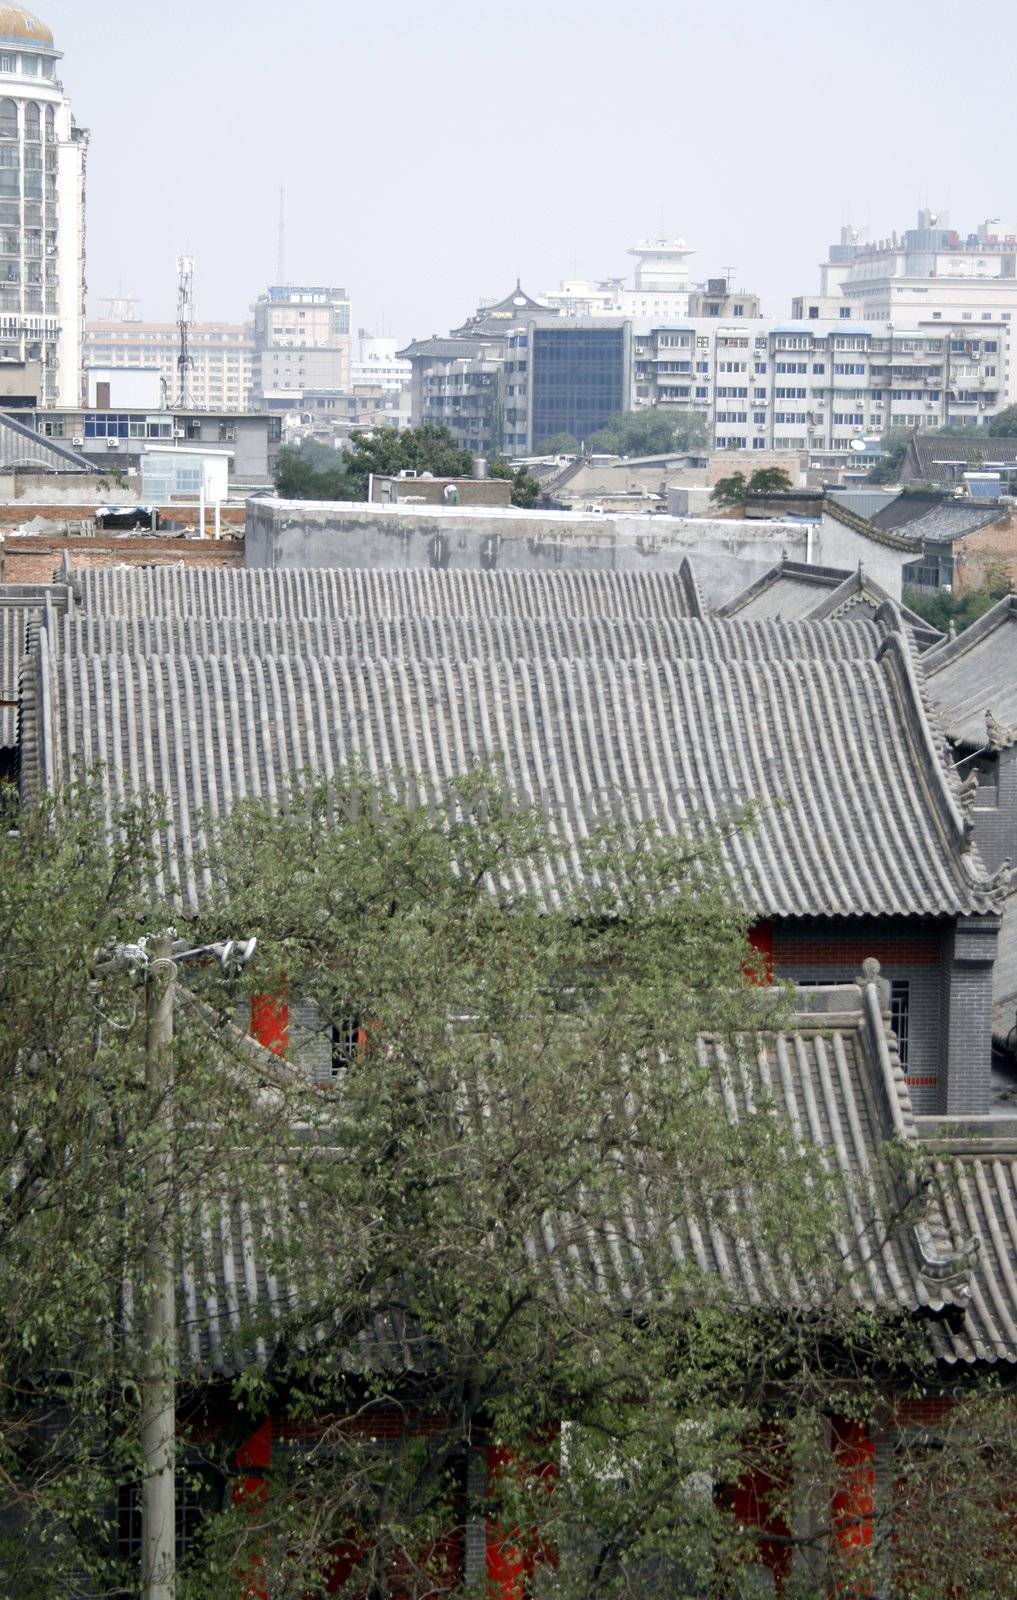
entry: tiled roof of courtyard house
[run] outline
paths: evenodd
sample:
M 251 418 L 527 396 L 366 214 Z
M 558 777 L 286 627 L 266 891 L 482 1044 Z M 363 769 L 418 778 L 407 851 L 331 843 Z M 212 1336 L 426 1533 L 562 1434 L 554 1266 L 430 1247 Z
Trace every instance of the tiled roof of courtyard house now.
M 0 748 L 13 748 L 18 744 L 17 707 L 21 665 L 27 651 L 30 624 L 41 619 L 47 596 L 50 602 L 52 616 L 67 608 L 67 590 L 57 586 L 0 584 Z
M 1017 596 L 1007 596 L 953 638 L 945 641 L 925 656 L 923 664 L 930 692 L 951 740 L 974 749 L 1017 739 Z M 987 717 L 992 717 L 992 732 L 987 728 Z
M 163 882 L 193 906 L 202 892 L 191 843 L 206 811 L 220 815 L 241 795 L 278 799 L 295 776 L 312 770 L 327 777 L 354 759 L 375 773 L 418 777 L 431 791 L 483 763 L 498 767 L 514 793 L 546 806 L 562 841 L 562 860 L 543 888 L 553 901 L 597 807 L 650 819 L 667 834 L 716 826 L 749 802 L 760 810 L 754 829 L 733 834 L 726 845 L 729 870 L 748 909 L 771 916 L 957 915 L 993 910 L 1000 896 L 975 853 L 958 785 L 927 717 L 908 639 L 890 611 L 876 624 L 852 623 L 853 641 L 830 672 L 830 624 L 756 625 L 689 621 L 669 635 L 671 655 L 627 656 L 597 647 L 596 630 L 584 629 L 580 655 L 463 655 L 453 634 L 433 635 L 423 647 L 455 654 L 240 655 L 64 653 L 43 629 L 32 670 L 24 680 L 25 732 L 20 769 L 26 792 L 58 786 L 83 765 L 108 764 L 127 793 L 152 787 L 166 798 L 175 826 L 164 842 Z M 677 575 L 604 573 L 256 572 L 157 570 L 81 574 L 81 607 L 86 615 L 120 607 L 164 617 L 279 617 L 282 603 L 334 617 L 513 617 L 675 619 L 688 593 Z M 872 651 L 855 652 L 863 635 Z
M 784 1032 L 763 1032 L 736 1040 L 733 1050 L 714 1037 L 700 1040 L 701 1059 L 712 1068 L 718 1107 L 733 1123 L 763 1111 L 783 1120 L 803 1144 L 818 1151 L 843 1201 L 842 1227 L 830 1241 L 831 1258 L 839 1266 L 821 1280 L 760 1233 L 753 1194 L 735 1188 L 722 1213 L 703 1196 L 684 1190 L 669 1218 L 637 1188 L 623 1219 L 549 1214 L 531 1249 L 565 1303 L 574 1287 L 593 1288 L 629 1311 L 660 1298 L 659 1252 L 700 1279 L 697 1298 L 714 1290 L 742 1306 L 784 1311 L 838 1300 L 844 1305 L 891 1310 L 924 1320 L 944 1360 L 983 1360 L 995 1347 L 995 1325 L 981 1298 L 970 1295 L 972 1225 L 947 1228 L 932 1195 L 904 1189 L 901 1163 L 886 1155 L 917 1139 L 906 1085 L 877 979 L 870 976 L 858 983 L 798 992 L 800 1010 Z M 283 1337 L 290 1344 L 337 1337 L 334 1327 L 321 1327 L 310 1269 L 319 1252 L 299 1249 L 300 1224 L 282 1194 L 206 1207 L 184 1227 L 178 1295 L 185 1354 L 198 1370 L 215 1373 L 265 1358 Z M 344 1329 L 349 1361 L 421 1368 L 429 1352 L 403 1319 L 381 1305 L 354 1330 Z
M 818 621 L 871 618 L 891 597 L 885 589 L 861 569 L 849 571 L 796 562 L 786 557 L 722 608 L 719 614 L 729 618 L 753 619 L 772 618 Z M 944 636 L 910 608 L 897 604 L 900 615 L 921 649 L 925 649 L 941 640 Z
M 270 569 L 119 568 L 93 569 L 74 574 L 80 613 L 91 616 L 239 617 L 245 620 L 293 616 L 335 619 L 347 616 L 554 617 L 592 617 L 607 616 L 672 619 L 704 614 L 691 565 L 686 559 L 676 572 L 644 571 L 629 572 L 566 570 L 556 572 L 437 570 L 427 568 L 274 570 Z

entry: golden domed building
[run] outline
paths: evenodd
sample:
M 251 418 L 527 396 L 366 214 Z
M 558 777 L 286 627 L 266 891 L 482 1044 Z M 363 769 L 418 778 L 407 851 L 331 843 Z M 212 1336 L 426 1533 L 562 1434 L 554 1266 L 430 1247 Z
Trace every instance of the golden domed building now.
M 84 312 L 85 177 L 87 133 L 77 127 L 57 72 L 60 55 L 49 27 L 21 5 L 0 5 L 0 385 L 5 397 L 17 392 L 17 367 L 23 368 L 26 387 L 38 386 L 43 404 L 77 406 L 81 400 Z

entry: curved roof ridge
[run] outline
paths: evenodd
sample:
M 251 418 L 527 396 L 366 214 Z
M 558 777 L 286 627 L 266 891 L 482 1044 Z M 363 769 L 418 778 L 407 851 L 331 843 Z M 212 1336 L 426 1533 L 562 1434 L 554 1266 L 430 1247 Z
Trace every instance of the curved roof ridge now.
M 882 529 L 866 518 L 833 500 L 827 498 L 823 504 L 823 514 L 828 516 L 877 543 L 889 548 L 914 552 L 919 546 L 919 542 Z
M 970 884 L 989 891 L 990 883 L 974 844 L 973 819 L 966 809 L 961 796 L 961 786 L 949 760 L 945 732 L 924 688 L 924 680 L 916 663 L 915 646 L 894 603 L 888 600 L 876 615 L 887 630 L 875 656 L 893 682 L 902 714 L 902 722 L 911 740 L 916 760 L 916 771 L 922 777 L 949 842 L 958 850 Z M 976 864 L 981 873 L 971 871 Z
M 1011 621 L 1017 622 L 1017 594 L 1008 594 L 955 636 L 944 638 L 943 642 L 930 650 L 924 660 L 925 671 L 930 675 L 934 675 L 943 667 L 959 658 L 998 628 Z

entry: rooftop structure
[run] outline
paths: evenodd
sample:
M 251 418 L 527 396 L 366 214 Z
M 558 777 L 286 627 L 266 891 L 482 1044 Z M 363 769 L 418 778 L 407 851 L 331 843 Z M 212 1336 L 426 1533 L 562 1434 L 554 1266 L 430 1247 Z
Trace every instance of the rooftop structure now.
M 785 558 L 721 610 L 721 615 L 749 620 L 813 621 L 875 618 L 891 597 L 886 590 L 860 568 L 853 572 L 796 562 Z M 901 605 L 899 614 L 920 649 L 928 649 L 943 640 L 943 635 L 916 613 Z

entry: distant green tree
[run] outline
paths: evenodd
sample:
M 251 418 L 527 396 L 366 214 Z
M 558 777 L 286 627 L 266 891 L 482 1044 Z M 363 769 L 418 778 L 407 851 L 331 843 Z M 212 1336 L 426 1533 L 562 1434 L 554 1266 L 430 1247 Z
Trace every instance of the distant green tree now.
M 351 498 L 350 488 L 345 469 L 345 456 L 336 450 L 328 451 L 315 441 L 306 440 L 298 446 L 282 446 L 277 457 L 274 476 L 277 493 L 284 499 L 345 500 Z
M 987 567 L 981 584 L 957 594 L 945 591 L 930 592 L 906 587 L 903 592 L 903 603 L 945 633 L 952 624 L 959 633 L 1014 590 L 1004 559 L 1000 557 L 992 560 Z
M 883 453 L 868 475 L 868 482 L 878 485 L 897 483 L 901 466 L 912 436 L 908 428 L 892 428 L 882 435 L 880 442 Z
M 533 454 L 539 456 L 565 454 L 577 455 L 580 449 L 579 441 L 570 434 L 565 432 L 561 432 L 547 439 L 541 441 L 534 446 Z
M 749 495 L 783 492 L 792 489 L 790 474 L 784 468 L 759 468 L 750 477 L 747 487 Z
M 592 452 L 616 454 L 623 457 L 658 454 L 677 449 L 695 449 L 705 447 L 708 442 L 708 432 L 705 419 L 697 413 L 675 414 L 652 408 L 644 411 L 615 414 L 603 428 L 591 436 L 587 445 Z
M 1012 404 L 1002 410 L 994 416 L 987 430 L 991 437 L 1017 437 L 1017 404 Z
M 490 463 L 489 474 L 492 478 L 512 481 L 511 503 L 518 508 L 531 509 L 537 505 L 542 490 L 539 481 L 523 467 L 514 469 L 503 458 L 498 458 Z
M 752 496 L 787 491 L 792 487 L 790 476 L 784 468 L 759 468 L 747 480 L 744 473 L 739 471 L 719 480 L 714 487 L 712 499 L 715 505 L 729 507 L 743 504 Z
M 371 475 L 397 475 L 401 471 L 429 472 L 436 477 L 463 477 L 473 473 L 473 457 L 470 451 L 458 445 L 447 428 L 428 425 L 402 431 L 387 427 L 354 434 L 348 448 L 336 457 L 335 465 L 323 458 L 324 447 L 314 441 L 305 441 L 299 448 L 285 447 L 279 453 L 275 476 L 277 490 L 284 498 L 366 500 Z
M 736 472 L 717 481 L 713 488 L 712 501 L 715 505 L 725 507 L 744 504 L 748 493 L 748 483 L 744 473 L 740 471 Z

